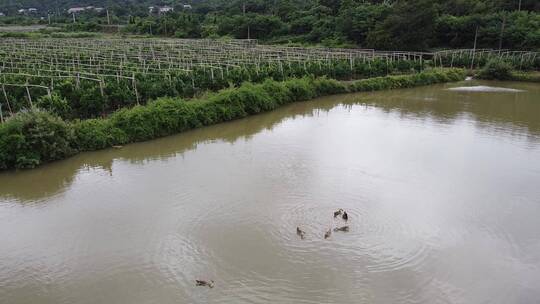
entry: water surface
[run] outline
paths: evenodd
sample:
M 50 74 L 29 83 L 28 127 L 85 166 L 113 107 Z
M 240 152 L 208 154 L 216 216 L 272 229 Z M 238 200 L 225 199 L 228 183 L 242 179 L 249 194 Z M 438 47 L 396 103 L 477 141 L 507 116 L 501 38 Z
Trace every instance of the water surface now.
M 410 303 L 536 303 L 540 295 L 540 85 L 473 81 L 403 90 L 335 96 L 302 103 L 296 103 L 265 114 L 126 147 L 82 154 L 32 170 L 0 173 L 0 303 L 28 303 Z M 350 231 L 323 239 L 324 230 L 345 224 L 339 219 L 333 219 L 332 212 L 339 208 L 348 210 Z M 521 90 L 516 92 L 450 91 L 448 87 L 485 86 Z M 215 279 L 215 289 L 195 287 L 195 279 Z M 301 241 L 294 231 L 300 225 L 308 235 Z

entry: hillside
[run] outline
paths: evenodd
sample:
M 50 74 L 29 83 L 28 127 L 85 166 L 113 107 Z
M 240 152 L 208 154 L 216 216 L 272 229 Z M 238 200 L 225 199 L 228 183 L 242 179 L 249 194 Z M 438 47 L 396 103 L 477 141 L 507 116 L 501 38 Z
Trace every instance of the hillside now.
M 229 1 L 225 0 L 172 0 L 0 0 L 0 9 L 4 10 L 9 9 L 16 9 L 33 7 L 39 10 L 45 10 L 54 11 L 57 9 L 66 9 L 71 7 L 82 6 L 113 7 L 135 7 L 139 6 L 146 7 L 152 5 L 163 5 L 190 4 L 203 10 L 207 9 L 224 10 L 230 11 L 239 10 L 245 7 L 248 11 L 268 12 L 286 7 L 291 9 L 321 5 L 328 7 L 335 10 L 344 5 L 348 5 L 353 2 L 358 5 L 363 4 L 392 4 L 396 0 L 374 0 L 370 1 L 358 0 L 307 0 L 303 1 L 299 0 L 233 0 Z M 435 3 L 439 3 L 442 7 L 450 12 L 460 14 L 471 12 L 493 11 L 500 10 L 515 10 L 520 4 L 522 10 L 536 11 L 540 11 L 540 2 L 535 0 L 454 0 L 446 1 L 437 0 L 429 2 Z
M 0 19 L 1 23 L 18 24 L 20 18 L 27 22 L 44 22 L 33 16 L 46 16 L 47 11 L 53 12 L 52 23 L 63 24 L 66 31 L 100 31 L 100 24 L 124 24 L 125 31 L 133 34 L 182 38 L 215 38 L 224 36 L 242 39 L 256 39 L 275 44 L 320 44 L 333 47 L 360 47 L 395 50 L 424 50 L 436 48 L 463 48 L 472 47 L 477 33 L 478 46 L 486 48 L 540 49 L 540 1 L 534 0 L 412 0 L 408 1 L 380 0 L 196 0 L 140 0 L 0 0 L 0 11 L 6 13 L 9 18 Z M 75 23 L 65 10 L 71 7 L 89 5 L 107 8 L 110 14 L 108 20 L 104 12 L 78 14 Z M 175 8 L 174 12 L 149 14 L 148 6 L 168 5 Z M 38 13 L 24 17 L 17 14 L 16 9 L 34 7 L 38 9 Z M 184 9 L 182 4 L 192 4 L 192 9 Z
M 155 3 L 156 1 L 123 0 L 0 0 L 0 10 L 12 10 L 24 8 L 36 8 L 40 11 L 49 11 L 53 12 L 58 9 L 63 10 L 73 7 L 82 6 L 111 7 L 119 7 L 142 6 L 146 5 L 148 3 Z

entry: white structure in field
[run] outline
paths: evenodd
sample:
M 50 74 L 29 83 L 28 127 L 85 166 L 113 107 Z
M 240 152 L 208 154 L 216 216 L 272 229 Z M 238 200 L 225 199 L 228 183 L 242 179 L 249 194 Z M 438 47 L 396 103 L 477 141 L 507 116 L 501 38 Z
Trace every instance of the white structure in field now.
M 159 13 L 166 13 L 174 11 L 174 8 L 169 6 L 164 6 L 159 8 Z
M 82 12 L 86 10 L 84 7 L 74 7 L 67 10 L 67 11 L 69 14 L 78 13 Z
M 168 6 L 148 6 L 149 14 L 156 13 L 160 14 L 164 14 L 175 11 L 174 10 L 174 7 Z
M 88 7 L 73 7 L 67 10 L 68 13 L 71 14 L 80 13 L 86 11 L 90 11 L 101 12 L 105 9 L 104 8 L 91 6 L 86 6 Z
M 18 12 L 20 14 L 34 14 L 38 12 L 39 11 L 35 8 L 30 8 L 26 9 L 19 9 Z

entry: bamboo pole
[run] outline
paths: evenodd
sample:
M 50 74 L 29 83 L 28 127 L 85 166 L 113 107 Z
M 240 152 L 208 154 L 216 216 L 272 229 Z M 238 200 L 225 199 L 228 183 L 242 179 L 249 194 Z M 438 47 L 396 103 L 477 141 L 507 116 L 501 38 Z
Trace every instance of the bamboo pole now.
M 8 109 L 10 113 L 10 115 L 13 115 L 13 112 L 10 104 L 9 101 L 5 88 L 5 86 L 6 85 L 2 84 L 2 89 L 4 97 L 8 106 Z
M 25 86 L 28 98 L 29 104 L 30 104 L 30 108 L 33 108 L 33 105 L 31 96 L 28 85 Z
M 503 17 L 501 29 L 499 40 L 499 52 L 502 49 L 503 37 L 506 21 L 506 15 L 503 15 Z
M 470 69 L 472 70 L 474 66 L 474 62 L 476 51 L 477 42 L 478 32 L 478 26 L 477 24 L 475 32 L 474 47 L 473 47 L 471 63 Z

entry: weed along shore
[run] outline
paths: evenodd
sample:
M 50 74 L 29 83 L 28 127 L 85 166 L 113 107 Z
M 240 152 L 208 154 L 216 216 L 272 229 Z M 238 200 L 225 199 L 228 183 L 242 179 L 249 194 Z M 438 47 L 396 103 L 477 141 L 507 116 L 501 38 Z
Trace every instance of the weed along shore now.
M 79 152 L 96 150 L 165 136 L 204 126 L 220 123 L 275 109 L 280 106 L 293 102 L 306 101 L 317 97 L 342 93 L 387 90 L 463 80 L 466 72 L 460 69 L 431 70 L 409 75 L 376 77 L 347 83 L 327 78 L 301 78 L 282 81 L 267 80 L 259 84 L 245 83 L 238 87 L 223 90 L 202 99 L 185 100 L 181 98 L 159 98 L 146 104 L 118 110 L 106 118 L 66 121 L 45 111 L 37 109 L 19 113 L 0 126 L 0 169 L 25 168 L 32 168 L 44 163 L 66 158 Z

